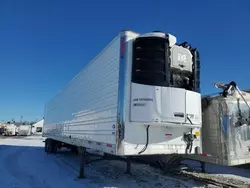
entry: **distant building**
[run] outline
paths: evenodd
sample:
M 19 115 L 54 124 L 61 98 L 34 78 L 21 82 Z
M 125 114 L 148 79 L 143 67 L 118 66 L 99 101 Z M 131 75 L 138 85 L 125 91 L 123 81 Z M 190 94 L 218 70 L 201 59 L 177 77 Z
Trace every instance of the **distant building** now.
M 37 133 L 42 132 L 44 121 L 44 119 L 41 120 L 36 123 L 32 125 L 32 133 Z

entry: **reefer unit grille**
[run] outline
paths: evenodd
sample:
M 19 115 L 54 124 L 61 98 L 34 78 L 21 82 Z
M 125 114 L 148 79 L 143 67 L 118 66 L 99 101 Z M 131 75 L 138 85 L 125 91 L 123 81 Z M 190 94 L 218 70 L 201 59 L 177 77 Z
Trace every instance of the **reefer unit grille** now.
M 137 38 L 134 43 L 134 54 L 133 59 L 132 78 L 132 82 L 140 84 L 142 84 L 160 86 L 168 86 L 167 75 L 167 67 L 165 67 L 169 64 L 165 62 L 168 60 L 168 52 L 169 50 L 168 43 L 167 39 L 155 37 L 140 37 L 142 38 Z

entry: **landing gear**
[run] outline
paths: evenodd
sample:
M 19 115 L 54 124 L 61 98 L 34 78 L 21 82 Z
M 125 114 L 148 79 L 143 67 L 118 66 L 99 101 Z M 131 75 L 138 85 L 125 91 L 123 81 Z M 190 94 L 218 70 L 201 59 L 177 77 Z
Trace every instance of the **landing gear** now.
M 202 174 L 203 173 L 207 172 L 205 170 L 205 162 L 200 161 L 201 167 Z
M 80 156 L 80 165 L 79 174 L 78 178 L 81 179 L 86 178 L 85 176 L 85 172 L 84 168 L 86 164 L 91 164 L 89 163 L 97 162 L 103 160 L 120 160 L 124 161 L 124 159 L 116 156 L 110 155 L 105 155 L 102 157 L 96 159 L 88 160 L 86 149 L 87 148 L 79 147 L 78 150 L 78 152 Z M 130 156 L 125 159 L 126 165 L 126 169 L 125 174 L 127 174 L 131 175 L 131 162 L 132 158 Z
M 81 179 L 85 178 L 84 173 L 84 168 L 86 160 L 86 149 L 82 147 L 80 147 L 78 153 L 79 151 L 80 157 L 80 165 L 79 174 L 78 178 Z
M 130 176 L 131 172 L 131 157 L 127 157 L 126 162 L 126 174 L 129 174 Z
M 131 175 L 131 165 L 132 157 L 130 156 L 123 158 L 121 157 L 108 154 L 99 157 L 91 160 L 92 159 L 89 159 L 87 154 L 86 148 L 82 147 L 79 147 L 70 145 L 66 145 L 68 147 L 71 149 L 71 152 L 76 153 L 80 156 L 80 162 L 79 173 L 78 178 L 81 179 L 86 178 L 85 175 L 85 165 L 88 164 L 102 160 L 120 160 L 126 162 L 126 169 L 125 173 Z M 45 149 L 44 147 L 45 152 L 49 154 L 53 154 L 57 152 L 58 148 L 59 148 L 63 145 L 64 147 L 65 145 L 65 144 L 55 140 L 49 138 L 45 140 Z

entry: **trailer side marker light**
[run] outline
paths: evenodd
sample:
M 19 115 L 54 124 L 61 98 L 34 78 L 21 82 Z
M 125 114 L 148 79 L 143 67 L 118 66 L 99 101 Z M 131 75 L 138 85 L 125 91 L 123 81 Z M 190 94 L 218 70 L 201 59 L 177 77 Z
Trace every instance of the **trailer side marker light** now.
M 121 58 L 123 58 L 125 51 L 125 39 L 122 39 L 121 44 Z
M 207 157 L 212 157 L 212 155 L 211 154 L 203 153 L 199 155 L 202 155 L 200 156 Z
M 195 132 L 196 137 L 197 136 L 200 136 L 200 132 Z
M 201 156 L 206 157 L 212 157 L 212 155 L 210 154 L 202 153 L 204 154 L 200 154 Z
M 166 133 L 165 136 L 172 136 L 172 134 L 168 133 Z

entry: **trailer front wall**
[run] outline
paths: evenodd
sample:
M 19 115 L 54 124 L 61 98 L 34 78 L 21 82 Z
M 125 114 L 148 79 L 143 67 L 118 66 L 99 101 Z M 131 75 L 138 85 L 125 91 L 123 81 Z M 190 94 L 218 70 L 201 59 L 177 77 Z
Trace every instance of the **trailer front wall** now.
M 117 112 L 118 90 L 119 67 L 120 53 L 120 38 L 118 35 L 111 43 L 68 84 L 51 102 L 46 105 L 43 135 L 55 139 L 65 142 L 70 142 L 71 144 L 80 145 L 89 144 L 87 147 L 95 149 L 104 143 L 107 144 L 111 144 L 113 148 L 115 148 L 116 138 L 115 126 L 117 122 Z
M 140 98 L 151 98 L 149 90 L 142 90 L 148 85 L 137 85 L 134 83 L 131 84 L 133 61 L 133 56 L 130 55 L 133 54 L 133 43 L 135 38 L 140 35 L 130 32 L 126 32 L 126 41 L 127 43 L 125 47 L 126 55 L 123 61 L 126 62 L 125 85 L 125 97 L 124 112 L 123 116 L 125 124 L 124 129 L 124 137 L 123 141 L 118 146 L 118 153 L 122 155 L 145 155 L 166 154 L 181 153 L 185 153 L 186 147 L 186 143 L 182 140 L 184 132 L 190 132 L 191 127 L 188 127 L 171 123 L 167 125 L 172 124 L 172 126 L 168 126 L 163 124 L 158 123 L 154 124 L 156 122 L 151 120 L 151 114 L 144 113 L 142 107 L 139 111 L 142 119 L 136 122 L 131 120 L 131 116 L 135 115 L 131 109 L 133 109 L 133 90 L 134 85 L 141 93 L 139 94 Z M 201 146 L 199 135 L 198 138 L 194 140 L 192 149 L 192 153 L 195 153 L 195 147 Z M 194 132 L 200 132 L 200 124 L 192 126 Z M 146 144 L 148 143 L 145 152 L 137 154 L 142 151 Z M 146 130 L 148 125 L 150 125 L 148 132 L 148 142 L 147 141 L 147 134 Z M 191 101 L 192 105 L 196 105 L 196 101 Z M 191 93 L 185 91 L 185 96 Z M 196 93 L 197 98 L 200 97 L 200 94 Z M 158 86 L 153 86 L 156 90 Z M 189 106 L 189 102 L 184 105 Z M 164 97 L 163 101 L 164 100 L 166 102 Z

